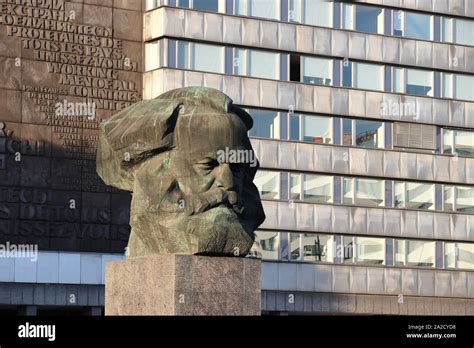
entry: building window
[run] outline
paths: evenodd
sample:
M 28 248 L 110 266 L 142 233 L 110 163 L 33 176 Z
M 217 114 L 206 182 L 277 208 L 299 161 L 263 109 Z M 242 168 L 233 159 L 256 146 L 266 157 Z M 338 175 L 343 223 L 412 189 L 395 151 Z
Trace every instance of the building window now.
M 280 237 L 280 233 L 278 232 L 257 231 L 256 234 L 258 243 L 260 247 L 262 259 L 269 260 L 279 260 Z
M 187 8 L 191 8 L 195 10 L 211 12 L 216 12 L 225 13 L 225 0 L 178 0 L 177 3 L 178 7 Z
M 416 69 L 396 68 L 396 66 L 393 70 L 393 86 L 394 92 L 400 93 L 404 93 L 413 95 L 426 96 L 433 96 L 433 73 L 434 72 Z
M 469 75 L 446 73 L 441 73 L 441 84 L 442 97 L 447 98 L 451 98 L 463 100 L 467 100 L 474 101 L 474 90 L 472 87 L 474 84 L 474 76 Z
M 360 178 L 351 178 L 343 177 L 343 203 L 345 204 L 380 207 L 384 206 L 385 199 L 384 195 L 385 191 L 385 184 L 384 180 Z
M 277 20 L 280 20 L 280 12 L 279 1 L 271 0 L 234 0 L 234 14 L 238 15 L 265 18 Z
M 302 235 L 303 261 L 318 262 L 328 262 L 333 263 L 335 255 L 335 247 L 334 236 L 330 235 L 318 234 L 312 234 L 306 233 Z
M 469 213 L 474 213 L 474 187 L 464 186 L 444 185 L 444 195 L 443 199 L 444 203 L 444 211 L 451 211 Z
M 443 42 L 453 43 L 465 45 L 474 45 L 474 21 L 462 19 L 442 17 L 442 33 L 441 38 Z
M 430 210 L 435 210 L 435 185 L 431 184 L 408 182 L 395 182 L 395 195 L 394 206 L 397 208 L 419 209 Z
M 399 10 L 397 11 L 393 11 L 393 35 L 425 40 L 432 40 L 433 25 L 432 22 L 432 16 L 424 14 Z
M 249 132 L 249 136 L 254 137 L 277 139 L 279 138 L 280 130 L 280 121 L 279 112 L 275 111 L 270 111 L 254 109 L 247 110 L 253 119 L 253 126 Z
M 280 172 L 259 170 L 256 174 L 254 182 L 258 189 L 260 193 L 262 199 L 279 199 L 280 195 Z
M 289 0 L 289 21 L 294 22 L 302 23 L 310 25 L 322 26 L 327 27 L 332 27 L 333 23 L 332 19 L 333 17 L 333 2 L 326 0 Z
M 301 256 L 301 242 L 300 233 L 288 233 L 289 237 L 288 239 L 289 243 L 290 259 L 292 261 L 300 260 Z
M 303 82 L 308 83 L 323 85 L 332 85 L 332 64 L 333 64 L 331 59 L 318 58 L 308 57 L 302 57 L 303 71 Z
M 434 241 L 426 241 L 404 240 L 395 240 L 395 266 L 405 266 L 428 267 L 435 267 L 435 251 L 436 246 Z
M 343 236 L 344 252 L 343 263 L 354 263 L 370 265 L 381 265 L 385 264 L 385 238 L 360 237 Z
M 457 155 L 469 157 L 474 157 L 474 132 L 450 129 L 443 128 L 443 154 Z
M 444 252 L 445 268 L 471 269 L 474 269 L 474 243 L 462 243 L 444 242 Z
M 384 124 L 383 122 L 352 119 L 343 118 L 342 121 L 342 141 L 344 146 L 356 146 L 370 148 L 385 148 Z
M 325 175 L 303 174 L 303 199 L 305 202 L 316 203 L 329 203 L 333 202 L 333 177 Z
M 360 32 L 383 34 L 384 12 L 382 8 L 370 6 L 343 3 L 342 16 L 343 18 L 342 23 L 343 29 L 353 30 Z
M 353 63 L 352 71 L 353 73 L 353 85 L 352 87 L 356 88 L 374 90 L 382 91 L 384 89 L 383 76 L 383 65 L 376 64 L 358 63 Z
M 279 79 L 279 67 L 280 57 L 278 53 L 264 51 L 260 50 L 238 49 L 234 49 L 234 57 L 233 62 L 235 74 L 260 78 L 275 79 Z
M 290 173 L 290 200 L 301 200 L 302 189 L 301 180 L 301 174 L 294 173 Z
M 217 73 L 224 73 L 224 47 L 215 45 L 179 41 L 177 46 L 178 68 Z
M 332 118 L 328 117 L 321 116 L 305 115 L 301 115 L 303 122 L 303 141 L 307 142 L 316 143 L 321 143 L 328 144 L 332 143 Z

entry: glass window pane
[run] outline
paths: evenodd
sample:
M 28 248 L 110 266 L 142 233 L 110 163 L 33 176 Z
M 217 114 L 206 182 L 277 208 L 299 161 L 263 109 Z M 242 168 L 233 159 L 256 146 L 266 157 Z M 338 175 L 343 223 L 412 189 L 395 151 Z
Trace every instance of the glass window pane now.
M 280 183 L 280 177 L 279 172 L 267 171 L 259 170 L 256 174 L 254 182 L 258 189 L 260 193 L 262 199 L 279 199 Z
M 301 22 L 301 1 L 303 0 L 289 0 L 289 13 L 288 17 L 290 22 Z
M 183 69 L 189 69 L 189 44 L 188 42 L 178 41 L 178 68 Z
M 455 153 L 462 156 L 474 157 L 474 132 L 469 131 L 465 131 L 455 130 L 454 133 Z
M 454 139 L 453 134 L 454 136 L 454 131 L 449 129 L 443 129 L 443 153 L 446 154 L 454 154 L 454 145 L 453 143 Z
M 332 202 L 333 190 L 333 176 L 322 175 L 304 174 L 304 182 L 303 186 L 304 190 L 304 201 L 314 203 L 328 203 Z
M 332 70 L 331 68 L 332 60 L 328 59 L 319 58 L 303 57 L 303 82 L 324 85 L 331 85 L 332 81 Z
M 330 235 L 316 234 L 303 234 L 303 241 L 302 239 L 303 247 L 303 261 L 324 262 L 334 262 L 334 237 Z
M 280 18 L 279 11 L 279 1 L 271 0 L 248 0 L 249 4 L 249 16 L 259 17 L 273 19 L 277 20 Z
M 403 36 L 403 11 L 399 10 L 394 10 L 393 13 L 393 35 L 398 36 Z
M 343 29 L 352 30 L 354 29 L 353 10 L 353 5 L 345 3 L 344 2 L 342 9 L 342 27 Z
M 470 45 L 474 45 L 474 22 L 473 20 L 469 20 L 455 19 L 455 42 L 459 44 Z
M 332 118 L 328 117 L 315 116 L 309 115 L 302 115 L 303 119 L 303 140 L 308 142 L 330 144 L 332 139 L 332 127 L 331 129 Z
M 301 200 L 301 174 L 290 173 L 290 199 L 293 200 Z
M 333 6 L 331 1 L 323 0 L 304 0 L 304 23 L 308 24 L 321 26 L 332 27 L 333 10 Z
M 432 267 L 434 267 L 435 263 L 435 241 L 422 241 L 406 240 L 406 259 L 407 261 L 406 266 Z
M 405 12 L 405 27 L 406 29 L 405 36 L 414 38 L 427 40 L 431 40 L 431 16 L 429 15 L 422 14 L 411 12 Z
M 474 187 L 462 186 L 456 186 L 456 211 L 468 213 L 474 213 Z
M 257 238 L 256 238 L 260 246 L 262 257 L 262 259 L 269 260 L 278 260 L 278 254 L 280 243 L 280 234 L 277 232 L 257 231 L 256 234 Z
M 474 76 L 456 74 L 455 77 L 455 98 L 458 99 L 466 100 L 470 100 L 474 101 Z
M 355 184 L 355 205 L 372 206 L 384 206 L 384 181 L 376 179 L 354 178 Z
M 299 260 L 300 258 L 300 238 L 301 234 L 299 233 L 289 233 L 290 254 L 290 260 Z
M 342 137 L 343 141 L 343 145 L 347 146 L 351 146 L 352 144 L 352 123 L 353 123 L 351 119 L 343 119 L 343 133 Z
M 343 62 L 343 78 L 342 76 L 343 82 L 343 86 L 346 87 L 352 87 L 352 64 L 348 59 L 344 59 Z
M 353 237 L 347 236 L 343 236 L 342 240 L 344 248 L 343 255 L 343 263 L 353 263 L 354 251 Z
M 279 137 L 280 129 L 278 111 L 270 111 L 254 109 L 251 109 L 247 112 L 252 116 L 253 120 L 253 126 L 249 132 L 249 136 L 255 137 L 270 138 L 278 139 Z
M 406 199 L 405 207 L 411 209 L 425 209 L 434 210 L 434 184 L 428 184 L 408 182 L 406 184 L 406 191 L 405 195 Z
M 290 140 L 297 141 L 301 140 L 300 139 L 300 115 L 291 113 L 290 116 Z
M 344 177 L 343 180 L 343 203 L 346 204 L 353 204 L 353 199 L 354 195 L 353 188 L 353 179 Z
M 394 67 L 393 70 L 393 91 L 397 93 L 405 93 L 405 89 L 404 78 L 405 69 L 404 68 L 400 68 Z
M 394 194 L 395 198 L 394 203 L 394 207 L 398 208 L 402 208 L 405 207 L 405 183 L 401 182 L 395 182 L 394 189 Z
M 193 9 L 197 10 L 213 12 L 219 12 L 219 2 L 222 2 L 222 0 L 193 0 Z
M 383 66 L 376 64 L 354 63 L 355 67 L 355 76 L 354 87 L 363 89 L 378 90 L 383 90 L 382 76 Z
M 384 148 L 384 136 L 383 123 L 381 122 L 372 121 L 356 120 L 356 145 L 361 147 L 374 148 Z
M 189 8 L 189 4 L 190 0 L 178 0 L 178 7 Z
M 234 52 L 233 63 L 234 74 L 239 75 L 243 75 L 243 76 L 247 75 L 247 50 L 243 49 L 234 48 Z
M 355 31 L 372 33 L 376 33 L 383 34 L 383 9 L 381 8 L 369 6 L 357 5 L 355 6 L 356 26 Z
M 466 269 L 474 269 L 474 244 L 472 243 L 457 243 L 457 268 Z
M 220 46 L 204 44 L 192 43 L 193 51 L 192 70 L 220 73 L 223 73 L 224 59 L 224 48 Z
M 279 53 L 268 52 L 255 50 L 249 50 L 249 76 L 272 79 L 278 79 L 279 73 Z
M 450 18 L 442 17 L 441 22 L 442 28 L 441 32 L 441 36 L 442 42 L 451 42 L 453 41 L 452 32 L 452 19 Z
M 237 15 L 241 15 L 246 16 L 247 14 L 247 0 L 234 0 L 234 13 Z
M 441 73 L 442 83 L 442 96 L 446 98 L 453 98 L 453 74 L 445 73 Z
M 455 268 L 456 266 L 456 243 L 451 243 L 445 242 L 444 245 L 444 263 L 446 268 Z
M 400 240 L 396 239 L 394 244 L 395 252 L 395 266 L 404 266 L 405 264 L 405 253 L 406 255 L 405 246 L 405 240 Z
M 445 185 L 444 188 L 444 211 L 453 211 L 454 207 L 454 187 Z
M 429 71 L 420 70 L 412 69 L 406 69 L 406 92 L 407 94 L 427 96 L 433 96 L 433 72 Z
M 356 249 L 356 257 L 355 262 L 359 263 L 375 265 L 383 265 L 385 262 L 385 238 L 375 238 L 359 237 L 355 237 Z

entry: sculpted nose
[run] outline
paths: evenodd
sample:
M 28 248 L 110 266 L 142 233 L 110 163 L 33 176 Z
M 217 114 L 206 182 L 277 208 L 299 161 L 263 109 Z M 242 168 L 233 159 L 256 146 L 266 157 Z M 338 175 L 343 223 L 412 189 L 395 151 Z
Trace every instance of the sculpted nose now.
M 215 173 L 216 183 L 218 187 L 222 188 L 225 190 L 233 190 L 234 188 L 234 179 L 232 170 L 229 164 L 227 163 L 221 163 Z

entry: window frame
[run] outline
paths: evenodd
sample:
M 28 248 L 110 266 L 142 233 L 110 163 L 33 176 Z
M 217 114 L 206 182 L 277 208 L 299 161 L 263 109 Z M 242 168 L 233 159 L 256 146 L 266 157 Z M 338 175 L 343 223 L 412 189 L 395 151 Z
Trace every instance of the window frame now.
M 392 28 L 390 36 L 396 37 L 400 37 L 417 40 L 427 41 L 434 42 L 434 15 L 432 14 L 419 13 L 414 11 L 409 11 L 400 9 L 396 9 L 392 11 L 391 26 Z M 407 36 L 407 22 L 406 17 L 407 13 L 416 15 L 429 16 L 430 23 L 429 24 L 429 32 L 430 34 L 428 39 L 424 38 L 421 38 L 413 36 Z M 395 18 L 398 14 L 396 13 L 401 13 L 401 21 L 402 35 L 396 35 L 394 31 L 395 31 Z

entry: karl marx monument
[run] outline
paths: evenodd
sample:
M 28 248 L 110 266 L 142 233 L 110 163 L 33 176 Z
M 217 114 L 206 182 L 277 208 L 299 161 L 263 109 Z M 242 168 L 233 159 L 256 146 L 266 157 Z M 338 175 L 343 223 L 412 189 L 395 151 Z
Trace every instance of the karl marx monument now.
M 233 315 L 260 315 L 260 260 L 246 258 L 255 240 L 255 231 L 265 218 L 258 191 L 253 180 L 258 167 L 247 133 L 254 123 L 249 114 L 242 109 L 233 105 L 229 97 L 215 89 L 200 87 L 188 87 L 170 91 L 152 100 L 141 101 L 125 109 L 101 123 L 99 144 L 97 152 L 97 172 L 106 184 L 132 192 L 130 224 L 132 228 L 127 250 L 128 259 L 109 263 L 106 274 L 106 315 L 113 315 Z

